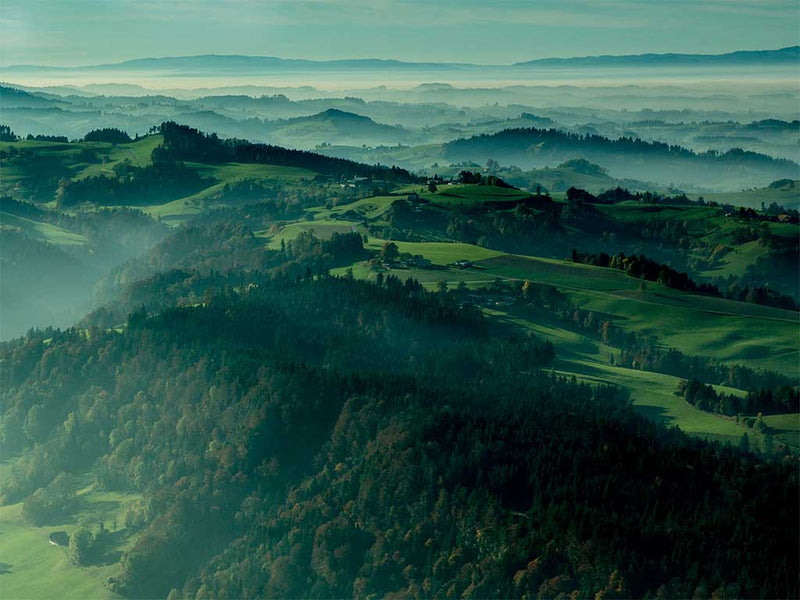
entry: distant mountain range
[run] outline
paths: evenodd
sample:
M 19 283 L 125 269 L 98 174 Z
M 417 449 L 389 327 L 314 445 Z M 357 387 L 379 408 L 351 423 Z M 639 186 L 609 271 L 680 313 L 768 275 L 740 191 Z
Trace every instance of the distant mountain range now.
M 69 67 L 30 65 L 17 65 L 0 68 L 0 72 L 31 71 L 57 71 L 178 72 L 182 74 L 239 72 L 322 71 L 336 72 L 347 71 L 415 71 L 482 70 L 540 68 L 633 67 L 693 67 L 765 65 L 785 66 L 800 65 L 800 46 L 793 46 L 775 50 L 743 51 L 712 55 L 700 54 L 654 54 L 594 56 L 567 58 L 546 58 L 516 63 L 512 65 L 481 65 L 464 63 L 408 62 L 396 60 L 370 59 L 335 60 L 320 61 L 259 56 L 231 55 L 207 55 L 136 59 L 118 63 Z
M 702 54 L 679 54 L 673 53 L 663 54 L 609 55 L 566 58 L 548 58 L 516 63 L 513 67 L 627 67 L 650 66 L 672 67 L 681 66 L 743 66 L 759 64 L 795 65 L 800 67 L 800 46 L 792 46 L 776 50 L 750 51 L 739 51 L 723 54 L 710 55 Z

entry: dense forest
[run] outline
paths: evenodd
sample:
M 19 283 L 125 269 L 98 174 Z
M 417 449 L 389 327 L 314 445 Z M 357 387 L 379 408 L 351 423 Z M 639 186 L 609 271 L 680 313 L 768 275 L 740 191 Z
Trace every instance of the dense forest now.
M 2 415 L 0 441 L 8 455 L 18 455 L 12 475 L 1 483 L 5 502 L 23 498 L 30 520 L 46 524 L 54 495 L 69 498 L 69 474 L 89 469 L 108 490 L 137 490 L 145 496 L 126 516 L 125 532 L 138 532 L 137 542 L 122 556 L 122 573 L 108 584 L 114 589 L 136 597 L 369 597 L 375 595 L 492 597 L 573 595 L 577 597 L 796 596 L 797 473 L 794 463 L 768 462 L 744 451 L 692 439 L 636 416 L 620 390 L 575 383 L 543 371 L 553 353 L 543 342 L 512 333 L 489 332 L 481 314 L 414 283 L 388 278 L 380 286 L 347 278 L 274 276 L 262 278 L 239 292 L 221 290 L 196 306 L 131 314 L 123 331 L 97 329 L 35 332 L 2 346 Z M 90 556 L 92 537 L 82 532 L 76 543 L 76 557 Z
M 577 156 L 607 168 L 615 176 L 666 183 L 691 185 L 726 177 L 740 177 L 745 170 L 753 181 L 760 181 L 765 185 L 778 178 L 796 178 L 798 164 L 791 160 L 775 158 L 766 154 L 734 148 L 721 152 L 714 150 L 697 152 L 679 145 L 624 136 L 613 139 L 594 133 L 573 133 L 554 128 L 546 129 L 525 127 L 507 129 L 494 133 L 484 133 L 467 138 L 458 139 L 445 143 L 442 148 L 443 157 L 452 162 L 467 160 L 485 162 L 489 159 L 524 168 L 554 166 Z
M 679 387 L 678 393 L 685 398 L 687 402 L 703 410 L 729 416 L 744 414 L 764 414 L 795 413 L 800 412 L 800 394 L 797 389 L 787 385 L 779 386 L 773 389 L 763 388 L 748 393 L 744 399 L 734 395 L 716 392 L 712 386 L 706 385 L 696 379 L 692 378 Z
M 493 134 L 484 134 L 468 139 L 455 140 L 445 145 L 446 153 L 456 158 L 471 146 L 486 147 L 490 152 L 494 149 L 509 152 L 520 152 L 522 147 L 526 148 L 543 142 L 547 147 L 555 149 L 559 152 L 573 152 L 578 149 L 581 154 L 589 156 L 596 150 L 632 155 L 648 155 L 652 157 L 668 156 L 691 160 L 715 162 L 720 164 L 731 163 L 741 160 L 752 164 L 773 165 L 777 168 L 796 168 L 796 164 L 786 159 L 776 159 L 766 155 L 734 148 L 722 154 L 712 150 L 705 153 L 698 153 L 683 147 L 660 142 L 650 142 L 636 138 L 624 137 L 614 140 L 597 135 L 569 133 L 555 129 L 520 128 L 506 130 Z M 475 153 L 471 152 L 470 158 L 475 161 Z
M 235 139 L 222 140 L 215 134 L 206 135 L 195 129 L 172 122 L 164 122 L 156 129 L 164 138 L 164 143 L 153 151 L 153 162 L 188 160 L 211 163 L 228 162 L 255 163 L 304 168 L 337 179 L 364 177 L 380 180 L 396 182 L 413 182 L 417 179 L 404 169 L 377 165 L 371 166 L 340 158 L 332 158 L 316 153 L 291 149 L 265 144 L 257 144 Z

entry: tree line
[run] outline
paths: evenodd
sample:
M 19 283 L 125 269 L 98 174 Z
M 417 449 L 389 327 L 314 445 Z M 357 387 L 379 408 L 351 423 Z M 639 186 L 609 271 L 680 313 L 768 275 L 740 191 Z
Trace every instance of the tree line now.
M 107 489 L 136 491 L 144 496 L 125 516 L 125 535 L 132 536 L 110 588 L 129 596 L 172 597 L 506 597 L 574 595 L 578 597 L 795 596 L 795 581 L 798 478 L 795 464 L 763 460 L 751 454 L 661 428 L 633 412 L 624 393 L 612 387 L 586 385 L 540 370 L 548 364 L 535 358 L 541 341 L 507 332 L 489 331 L 478 311 L 460 307 L 452 295 L 427 292 L 416 282 L 387 278 L 379 285 L 343 278 L 274 275 L 231 293 L 219 289 L 199 305 L 131 314 L 124 330 L 38 331 L 0 346 L 0 442 L 14 463 L 0 485 L 5 502 L 43 493 L 62 472 L 91 472 Z
M 368 177 L 372 179 L 403 183 L 417 182 L 417 178 L 405 170 L 394 166 L 368 165 L 344 159 L 334 158 L 311 152 L 296 150 L 265 144 L 257 144 L 235 139 L 221 139 L 215 134 L 205 134 L 195 129 L 172 122 L 165 122 L 159 126 L 158 131 L 164 138 L 163 143 L 152 151 L 153 162 L 172 161 L 192 161 L 213 163 L 228 162 L 267 164 L 302 168 L 334 178 L 338 180 L 355 177 Z
M 602 252 L 597 254 L 581 253 L 573 249 L 570 259 L 572 262 L 620 270 L 632 277 L 659 283 L 668 287 L 688 292 L 720 297 L 796 311 L 800 308 L 794 299 L 765 286 L 732 286 L 725 294 L 715 285 L 708 283 L 696 283 L 687 273 L 678 271 L 666 264 L 661 264 L 643 255 L 626 256 L 623 252 L 613 256 Z

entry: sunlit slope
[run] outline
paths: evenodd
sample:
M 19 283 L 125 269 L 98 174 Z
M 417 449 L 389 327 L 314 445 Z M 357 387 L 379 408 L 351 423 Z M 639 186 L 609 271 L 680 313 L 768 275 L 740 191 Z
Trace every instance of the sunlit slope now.
M 553 367 L 555 371 L 570 376 L 574 375 L 587 383 L 617 385 L 628 390 L 638 412 L 668 426 L 677 425 L 686 433 L 719 439 L 734 443 L 747 431 L 757 445 L 763 443 L 760 435 L 729 418 L 703 411 L 689 404 L 675 393 L 680 381 L 679 377 L 648 371 L 642 371 L 611 364 L 609 359 L 617 354 L 619 350 L 565 328 L 564 324 L 554 320 L 545 311 L 514 306 L 485 310 L 492 318 L 519 326 L 544 339 L 551 341 L 557 348 L 557 357 Z M 718 391 L 730 394 L 745 395 L 743 391 L 723 386 L 714 386 Z
M 120 552 L 131 547 L 137 538 L 125 527 L 125 508 L 139 496 L 102 491 L 90 486 L 78 492 L 79 512 L 55 522 L 38 527 L 30 526 L 21 516 L 22 502 L 0 507 L 0 554 L 4 561 L 0 568 L 0 598 L 9 599 L 59 600 L 64 599 L 111 599 L 122 598 L 105 587 L 106 580 L 118 572 Z M 69 535 L 84 522 L 88 523 L 90 528 L 96 528 L 100 522 L 111 534 L 112 544 L 105 556 L 90 565 L 78 567 L 71 563 L 67 547 L 52 546 L 48 541 L 49 533 L 63 530 Z
M 626 331 L 655 336 L 665 345 L 677 348 L 687 354 L 706 355 L 728 362 L 742 363 L 753 367 L 795 373 L 800 363 L 800 332 L 797 313 L 771 307 L 688 293 L 632 278 L 617 270 L 573 263 L 561 260 L 505 254 L 466 244 L 396 242 L 400 251 L 423 255 L 444 268 L 396 270 L 392 273 L 402 277 L 414 277 L 427 286 L 434 286 L 443 280 L 453 287 L 461 282 L 473 286 L 490 284 L 494 279 L 525 281 L 553 285 L 567 294 L 583 309 L 595 312 L 599 318 L 607 316 Z M 474 261 L 473 268 L 459 269 L 452 264 L 461 259 Z M 362 265 L 354 269 L 359 276 L 373 277 L 366 266 Z M 373 247 L 378 247 L 383 241 L 371 240 Z
M 54 190 L 60 178 L 80 178 L 99 175 L 111 175 L 115 165 L 127 160 L 134 166 L 142 167 L 151 164 L 151 154 L 153 149 L 164 141 L 160 135 L 151 135 L 129 143 L 114 144 L 103 142 L 90 142 L 68 143 L 27 140 L 12 142 L 0 142 L 0 152 L 8 153 L 2 161 L 0 181 L 0 194 L 13 194 L 23 199 L 35 188 L 48 181 Z
M 83 246 L 87 244 L 88 240 L 84 235 L 70 231 L 53 224 L 13 214 L 0 210 L 0 227 L 23 232 L 28 236 L 39 241 L 45 242 L 59 246 Z

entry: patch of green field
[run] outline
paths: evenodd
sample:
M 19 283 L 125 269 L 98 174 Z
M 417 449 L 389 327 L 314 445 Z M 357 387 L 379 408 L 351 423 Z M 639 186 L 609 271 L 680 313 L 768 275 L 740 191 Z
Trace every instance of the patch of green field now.
M 41 527 L 34 527 L 26 523 L 21 516 L 22 503 L 0 507 L 0 596 L 4 599 L 93 599 L 120 598 L 104 587 L 105 581 L 119 570 L 119 564 L 110 558 L 99 562 L 109 563 L 79 567 L 69 561 L 67 548 L 50 545 L 47 538 L 51 532 L 62 530 L 70 534 L 77 529 L 82 518 L 89 518 L 89 526 L 95 526 L 100 519 L 108 530 L 112 530 L 116 520 L 118 527 L 124 527 L 123 510 L 131 502 L 137 500 L 137 496 L 99 491 L 89 487 L 80 491 L 78 496 L 81 501 L 80 512 L 61 523 L 54 523 Z M 111 535 L 116 537 L 114 551 L 119 552 L 130 547 L 136 540 L 123 529 L 119 529 Z
M 491 317 L 523 328 L 543 339 L 551 341 L 556 347 L 557 357 L 553 367 L 556 372 L 594 384 L 612 384 L 629 390 L 635 409 L 647 417 L 669 426 L 676 425 L 686 433 L 737 443 L 745 431 L 756 444 L 761 444 L 761 435 L 731 419 L 705 412 L 689 404 L 675 394 L 680 378 L 653 372 L 630 369 L 610 364 L 610 357 L 618 355 L 618 350 L 568 329 L 544 312 L 513 306 L 508 308 L 484 310 Z M 743 396 L 745 392 L 722 386 L 713 386 L 721 392 Z
M 413 255 L 421 255 L 430 260 L 437 265 L 451 265 L 458 260 L 480 261 L 496 257 L 503 256 L 502 252 L 492 250 L 475 245 L 463 243 L 435 242 L 412 242 L 394 241 L 401 253 L 409 253 Z M 374 250 L 379 250 L 386 241 L 376 238 L 370 238 L 367 247 Z
M 313 178 L 316 174 L 311 171 L 302 168 L 260 164 L 238 163 L 210 164 L 187 162 L 186 165 L 197 171 L 200 176 L 215 179 L 219 181 L 232 181 L 242 179 L 296 181 Z
M 392 270 L 393 274 L 404 278 L 413 277 L 430 288 L 446 280 L 453 288 L 461 281 L 472 287 L 489 284 L 496 278 L 553 285 L 568 294 L 581 308 L 609 318 L 625 330 L 657 337 L 661 343 L 692 355 L 710 356 L 722 361 L 797 375 L 800 362 L 800 322 L 796 313 L 770 307 L 680 292 L 648 281 L 642 290 L 641 281 L 627 276 L 620 271 L 557 260 L 504 254 L 469 245 L 396 242 L 401 251 L 422 255 L 440 265 L 448 265 L 460 258 L 476 261 L 473 269 L 461 268 Z M 369 270 L 363 267 L 353 269 L 356 276 L 371 277 Z M 383 241 L 370 240 L 371 247 L 378 248 Z M 490 258 L 478 257 L 480 252 L 494 253 Z
M 73 142 L 69 143 L 36 141 L 24 141 L 0 143 L 0 151 L 14 148 L 26 156 L 10 157 L 4 160 L 2 175 L 0 179 L 0 192 L 27 198 L 34 179 L 73 178 L 79 179 L 91 176 L 112 174 L 116 164 L 127 159 L 135 166 L 144 166 L 151 163 L 150 157 L 152 150 L 163 141 L 160 135 L 146 137 L 131 143 L 115 145 L 101 142 Z M 88 163 L 86 158 L 80 154 L 87 150 L 95 157 Z
M 790 414 L 769 415 L 763 417 L 764 422 L 770 427 L 780 431 L 800 431 L 800 414 L 796 413 L 792 413 Z
M 96 152 L 98 156 L 103 158 L 103 162 L 90 164 L 76 175 L 79 178 L 102 175 L 109 175 L 113 173 L 113 166 L 128 159 L 134 167 L 143 167 L 152 163 L 151 158 L 152 151 L 163 142 L 163 135 L 150 135 L 134 142 L 123 144 L 112 144 L 100 142 L 82 142 L 77 145 L 83 148 L 87 148 Z
M 488 275 L 511 279 L 528 279 L 537 283 L 547 284 L 562 288 L 573 288 L 597 290 L 632 290 L 637 288 L 640 282 L 627 276 L 621 271 L 596 267 L 562 260 L 536 257 L 503 254 L 492 259 L 481 261 L 477 266 L 485 270 Z
M 656 336 L 662 344 L 679 349 L 687 354 L 710 356 L 722 361 L 744 364 L 751 367 L 774 370 L 797 376 L 800 357 L 800 340 L 796 317 L 794 321 L 782 317 L 783 311 L 776 311 L 778 318 L 748 314 L 751 306 L 744 303 L 732 303 L 737 312 L 718 313 L 706 304 L 707 300 L 718 300 L 700 296 L 685 294 L 686 306 L 676 306 L 670 294 L 657 294 L 647 291 L 624 294 L 574 291 L 570 294 L 582 309 L 609 316 L 627 331 Z
M 461 184 L 443 184 L 438 186 L 438 190 L 432 193 L 428 191 L 427 187 L 415 185 L 406 186 L 396 191 L 400 193 L 415 193 L 431 202 L 446 206 L 469 205 L 495 201 L 521 200 L 530 197 L 529 193 L 520 190 L 487 185 Z
M 486 185 L 441 185 L 436 193 L 424 192 L 420 195 L 432 202 L 447 206 L 469 205 L 495 201 L 521 200 L 530 197 L 528 193 L 519 190 Z
M 800 414 L 796 413 L 791 414 L 771 415 L 763 416 L 763 421 L 772 431 L 775 439 L 792 447 L 800 448 Z
M 760 244 L 758 240 L 739 244 L 731 248 L 708 268 L 697 271 L 701 276 L 708 277 L 727 277 L 731 275 L 739 277 L 745 274 L 749 265 L 754 264 L 759 258 L 768 254 L 768 249 L 764 246 Z
M 775 187 L 769 187 L 761 189 L 736 192 L 715 193 L 702 195 L 708 201 L 713 201 L 723 204 L 728 204 L 756 209 L 760 209 L 763 202 L 767 207 L 774 202 L 787 208 L 800 208 L 800 183 L 796 181 L 791 184 Z
M 155 218 L 159 218 L 169 225 L 176 225 L 185 221 L 193 215 L 198 214 L 209 207 L 209 203 L 212 199 L 213 195 L 221 191 L 224 187 L 224 183 L 217 183 L 206 188 L 195 194 L 181 198 L 162 204 L 148 206 L 136 207 Z
M 336 214 L 340 215 L 345 213 L 354 212 L 366 219 L 373 219 L 381 216 L 386 212 L 394 201 L 402 198 L 402 196 L 376 196 L 362 199 L 349 203 L 338 205 L 327 211 L 327 214 Z M 320 209 L 321 215 L 325 209 Z
M 20 152 L 16 156 L 3 159 L 2 172 L 0 178 L 0 192 L 6 194 L 27 198 L 31 191 L 35 179 L 54 179 L 73 176 L 81 169 L 87 167 L 86 163 L 76 164 L 77 154 L 81 151 L 77 144 L 30 141 L 0 142 L 0 151 L 7 151 L 13 147 Z
M 559 261 L 510 256 L 506 256 L 476 263 L 486 269 L 485 274 L 515 279 L 529 279 L 538 283 L 548 283 L 568 292 L 581 308 L 608 316 L 626 330 L 656 337 L 665 344 L 691 354 L 711 356 L 720 360 L 797 374 L 800 363 L 800 331 L 797 313 L 775 308 L 711 297 L 684 293 L 648 281 L 644 290 L 638 289 L 641 282 L 617 271 Z
M 153 217 L 159 218 L 169 225 L 177 225 L 186 221 L 192 216 L 200 213 L 207 209 L 225 205 L 225 203 L 216 201 L 215 196 L 223 191 L 225 184 L 244 179 L 252 179 L 264 181 L 275 180 L 287 182 L 294 182 L 314 177 L 315 173 L 299 168 L 252 164 L 229 163 L 217 165 L 197 163 L 186 163 L 203 177 L 216 182 L 197 193 L 165 203 L 141 207 L 137 207 Z
M 347 222 L 318 220 L 320 221 L 304 221 L 289 224 L 283 227 L 279 233 L 273 235 L 269 230 L 260 231 L 255 233 L 256 237 L 271 237 L 267 247 L 274 249 L 279 249 L 282 241 L 289 241 L 295 238 L 301 233 L 305 231 L 311 231 L 318 238 L 327 240 L 335 233 L 345 234 L 354 231 L 355 225 Z
M 0 212 L 0 227 L 6 227 L 17 228 L 34 238 L 52 244 L 62 246 L 85 246 L 88 242 L 86 237 L 80 234 L 74 233 L 52 224 L 38 221 L 4 212 Z
M 568 167 L 558 167 L 554 168 L 545 168 L 500 175 L 504 180 L 513 185 L 535 191 L 536 186 L 540 185 L 551 193 L 562 193 L 570 187 L 576 187 L 597 194 L 621 185 L 619 181 L 607 175 L 586 173 Z
M 652 204 L 644 204 L 633 201 L 626 201 L 617 204 L 609 205 L 594 205 L 598 210 L 619 222 L 632 223 L 649 221 L 660 222 L 677 219 L 689 221 L 697 221 L 702 226 L 704 221 L 717 215 L 720 210 L 711 207 Z

